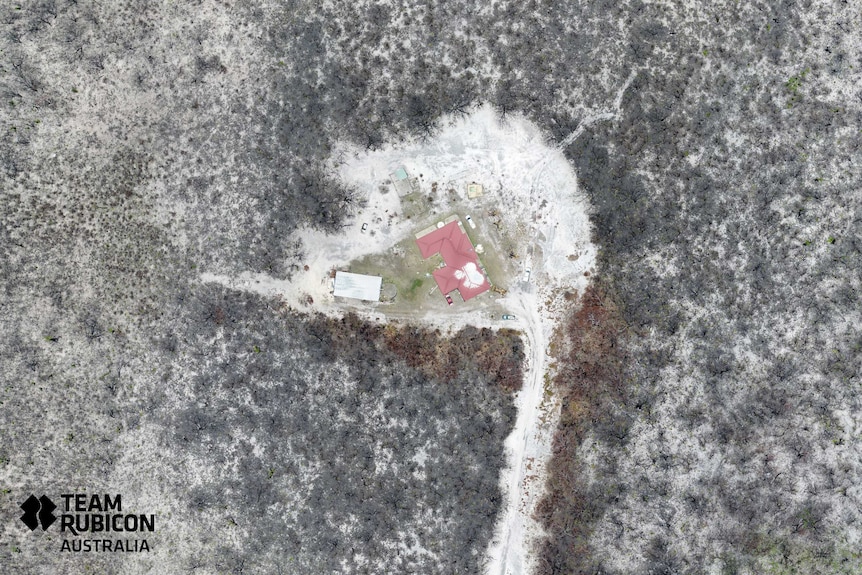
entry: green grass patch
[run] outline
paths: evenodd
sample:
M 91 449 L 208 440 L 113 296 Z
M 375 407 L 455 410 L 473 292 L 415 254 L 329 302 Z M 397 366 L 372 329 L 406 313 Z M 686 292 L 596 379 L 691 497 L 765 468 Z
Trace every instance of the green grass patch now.
M 395 285 L 397 293 L 391 311 L 429 311 L 446 305 L 431 274 L 444 263 L 439 253 L 427 259 L 422 258 L 413 233 L 432 226 L 437 222 L 444 221 L 451 216 L 452 212 L 444 214 L 424 214 L 413 221 L 414 227 L 411 234 L 387 252 L 367 255 L 350 263 L 346 271 L 383 277 L 383 283 Z M 466 222 L 466 212 L 462 210 L 457 214 L 463 223 L 466 232 L 474 246 L 482 244 L 484 251 L 477 255 L 491 283 L 504 289 L 508 289 L 513 275 L 518 273 L 521 261 L 508 259 L 508 251 L 499 249 L 498 246 L 513 243 L 506 232 L 492 225 L 482 209 L 477 207 L 471 214 L 478 228 L 473 229 Z M 419 194 L 412 194 L 405 198 L 421 201 Z
M 412 281 L 409 289 L 408 292 L 414 296 L 415 296 L 416 290 L 422 286 L 424 282 L 422 279 L 417 278 Z
M 428 296 L 427 292 L 433 283 L 427 281 L 430 275 L 440 262 L 440 257 L 432 257 L 427 260 L 423 260 L 412 236 L 396 244 L 395 249 L 381 254 L 372 254 L 350 263 L 348 267 L 349 271 L 356 273 L 381 276 L 384 283 L 390 283 L 395 285 L 397 292 L 395 303 L 399 306 L 404 303 L 419 304 Z

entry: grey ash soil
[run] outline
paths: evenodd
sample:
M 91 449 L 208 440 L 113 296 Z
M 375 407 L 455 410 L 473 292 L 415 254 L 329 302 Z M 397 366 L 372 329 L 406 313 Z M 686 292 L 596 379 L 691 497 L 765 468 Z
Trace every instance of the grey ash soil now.
M 487 375 L 466 363 L 459 380 L 441 381 L 380 349 L 359 345 L 335 355 L 307 317 L 279 307 L 278 302 L 198 283 L 199 273 L 263 272 L 284 279 L 297 272 L 314 246 L 298 244 L 289 233 L 304 224 L 335 232 L 348 223 L 360 197 L 325 168 L 334 143 L 345 138 L 369 148 L 434 134 L 444 114 L 462 114 L 487 101 L 502 114 L 525 114 L 558 143 L 586 117 L 607 109 L 626 78 L 636 72 L 615 120 L 593 124 L 565 150 L 591 202 L 601 281 L 615 299 L 626 327 L 625 395 L 608 399 L 606 417 L 585 431 L 570 468 L 589 507 L 562 510 L 539 559 L 539 573 L 859 573 L 859 493 L 860 251 L 860 7 L 836 1 L 603 2 L 393 3 L 218 2 L 117 4 L 50 0 L 0 7 L 0 372 L 0 482 L 3 488 L 0 530 L 0 572 L 479 573 L 497 513 L 503 442 L 514 418 L 512 397 L 487 386 Z M 58 532 L 30 533 L 17 519 L 27 494 L 118 491 L 141 511 L 160 514 L 153 554 L 60 555 Z M 361 325 L 343 326 L 360 340 Z

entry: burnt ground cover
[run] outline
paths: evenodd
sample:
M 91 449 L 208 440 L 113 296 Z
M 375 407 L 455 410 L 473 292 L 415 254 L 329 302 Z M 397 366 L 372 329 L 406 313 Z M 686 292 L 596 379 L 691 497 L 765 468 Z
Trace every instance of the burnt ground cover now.
M 286 279 L 310 249 L 288 233 L 303 224 L 337 232 L 361 200 L 325 168 L 333 143 L 346 138 L 366 148 L 434 133 L 443 117 L 489 101 L 502 115 L 523 113 L 559 142 L 587 115 L 607 109 L 624 80 L 635 70 L 616 121 L 595 124 L 565 150 L 590 201 L 600 265 L 594 296 L 611 310 L 582 327 L 578 308 L 561 320 L 569 354 L 560 389 L 577 389 L 587 375 L 613 382 L 594 418 L 566 415 L 581 431 L 555 457 L 549 493 L 568 490 L 539 511 L 551 530 L 539 547 L 540 569 L 550 573 L 858 573 L 858 443 L 860 208 L 860 7 L 832 0 L 660 3 L 623 2 L 374 3 L 239 2 L 102 4 L 48 0 L 5 5 L 0 19 L 0 336 L 3 340 L 0 471 L 3 483 L 2 564 L 20 572 L 147 571 L 377 572 L 390 561 L 396 572 L 478 572 L 496 511 L 503 439 L 513 416 L 511 398 L 490 380 L 510 390 L 518 347 L 459 360 L 458 337 L 485 341 L 483 334 L 411 336 L 437 364 L 425 364 L 379 338 L 346 348 L 331 344 L 332 330 L 361 334 L 361 322 L 330 329 L 267 300 L 200 285 L 198 273 L 254 271 Z M 165 519 L 150 556 L 71 556 L 53 552 L 56 539 L 31 537 L 16 520 L 26 494 L 69 490 L 122 491 Z M 584 374 L 584 355 L 603 325 L 614 335 L 613 371 Z

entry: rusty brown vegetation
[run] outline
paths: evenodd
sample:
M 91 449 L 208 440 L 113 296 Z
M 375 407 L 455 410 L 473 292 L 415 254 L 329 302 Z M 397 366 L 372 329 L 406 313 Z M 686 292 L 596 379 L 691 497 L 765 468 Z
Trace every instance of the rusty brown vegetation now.
M 577 452 L 588 432 L 594 429 L 599 421 L 612 418 L 615 405 L 624 402 L 626 393 L 624 372 L 625 354 L 621 346 L 626 326 L 609 292 L 604 287 L 592 285 L 584 293 L 580 307 L 570 313 L 558 334 L 558 368 L 554 383 L 562 403 L 560 420 L 554 437 L 552 457 L 548 467 L 547 491 L 537 508 L 537 517 L 549 535 L 542 541 L 537 575 L 581 573 L 594 573 L 596 568 L 590 556 L 588 540 L 593 525 L 607 501 L 614 496 L 612 488 L 599 492 L 584 479 L 586 474 Z
M 364 321 L 355 314 L 349 314 L 340 320 L 331 320 L 319 315 L 314 321 L 317 333 L 325 332 L 336 350 L 344 353 L 358 340 L 374 342 L 381 350 L 385 350 L 404 360 L 408 366 L 418 369 L 427 377 L 445 381 L 455 380 L 459 373 L 477 370 L 484 375 L 489 384 L 509 393 L 520 390 L 523 380 L 524 351 L 519 332 L 511 329 L 496 330 L 467 326 L 450 337 L 443 336 L 440 331 L 409 325 L 377 325 Z
M 486 328 L 465 327 L 450 338 L 442 337 L 439 330 L 430 330 L 410 326 L 398 327 L 388 326 L 384 334 L 384 342 L 387 348 L 403 358 L 410 365 L 418 368 L 428 376 L 444 380 L 454 379 L 458 373 L 466 370 L 477 369 L 488 377 L 488 382 L 509 393 L 519 390 L 523 382 L 522 366 L 524 358 L 523 347 L 518 332 L 508 328 L 496 331 Z

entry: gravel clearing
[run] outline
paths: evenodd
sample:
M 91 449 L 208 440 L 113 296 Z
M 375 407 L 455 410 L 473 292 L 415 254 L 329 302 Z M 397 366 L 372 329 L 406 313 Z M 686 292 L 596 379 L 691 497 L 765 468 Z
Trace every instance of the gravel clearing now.
M 346 305 L 333 299 L 328 280 L 330 269 L 342 267 L 367 254 L 384 252 L 416 231 L 414 222 L 405 218 L 390 219 L 388 214 L 400 212 L 399 197 L 386 187 L 389 174 L 402 164 L 410 174 L 421 174 L 423 182 L 434 181 L 446 182 L 461 190 L 470 181 L 481 182 L 490 193 L 500 193 L 500 217 L 512 230 L 527 225 L 526 250 L 530 256 L 524 267 L 531 270 L 530 282 L 515 278 L 509 292 L 497 302 L 518 317 L 511 325 L 522 331 L 529 349 L 524 386 L 517 396 L 518 420 L 506 443 L 509 464 L 500 481 L 507 498 L 489 551 L 486 573 L 513 575 L 530 573 L 531 543 L 542 532 L 530 515 L 543 490 L 545 465 L 549 456 L 557 409 L 544 387 L 548 356 L 547 346 L 555 324 L 557 296 L 565 291 L 582 293 L 594 266 L 596 251 L 591 242 L 586 200 L 578 194 L 577 176 L 558 147 L 550 146 L 537 127 L 520 116 L 509 116 L 502 120 L 486 105 L 467 117 L 444 119 L 440 133 L 432 139 L 366 153 L 348 144 L 337 146 L 331 163 L 345 183 L 354 186 L 367 201 L 341 235 L 330 235 L 306 229 L 296 233 L 306 247 L 305 269 L 288 282 L 260 274 L 245 274 L 235 277 L 204 273 L 200 279 L 280 298 L 290 307 L 339 316 L 349 309 L 371 321 L 413 321 L 452 331 L 467 325 L 498 327 L 500 323 L 483 309 L 465 312 L 456 308 L 409 317 L 387 314 L 384 305 Z M 389 219 L 390 225 L 378 227 L 373 235 L 360 232 L 362 223 Z M 614 114 L 604 112 L 583 123 L 610 119 Z

